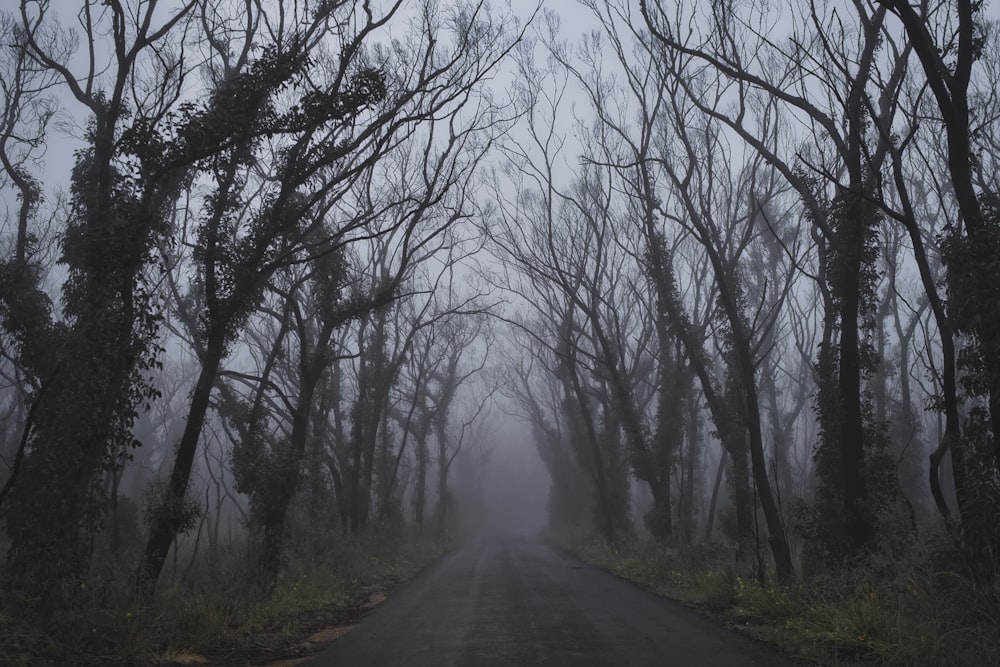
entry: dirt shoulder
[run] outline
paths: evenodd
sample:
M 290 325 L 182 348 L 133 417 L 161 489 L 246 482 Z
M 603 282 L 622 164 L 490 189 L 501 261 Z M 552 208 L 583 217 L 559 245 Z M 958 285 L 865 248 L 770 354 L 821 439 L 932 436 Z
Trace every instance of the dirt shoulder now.
M 152 608 L 140 611 L 121 606 L 72 611 L 75 623 L 48 627 L 48 646 L 24 644 L 25 651 L 0 653 L 0 663 L 16 665 L 51 665 L 55 667 L 155 667 L 211 665 L 222 667 L 288 667 L 298 664 L 346 633 L 368 613 L 449 550 L 445 545 L 425 543 L 373 549 L 358 548 L 304 565 L 292 563 L 281 576 L 273 592 L 260 596 L 246 593 L 246 577 L 220 575 L 219 580 L 166 588 Z M 114 617 L 114 623 L 100 623 L 103 617 Z M 78 638 L 84 633 L 89 644 Z

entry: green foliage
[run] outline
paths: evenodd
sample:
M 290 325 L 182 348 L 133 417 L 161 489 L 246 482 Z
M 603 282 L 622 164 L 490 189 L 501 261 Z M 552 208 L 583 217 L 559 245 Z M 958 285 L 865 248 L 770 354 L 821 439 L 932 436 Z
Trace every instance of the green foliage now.
M 87 133 L 87 145 L 77 152 L 72 177 L 72 209 L 63 234 L 61 262 L 66 268 L 62 308 L 65 324 L 50 322 L 52 308 L 43 297 L 34 267 L 0 267 L 0 317 L 21 348 L 19 361 L 35 378 L 46 378 L 59 368 L 38 415 L 21 474 L 4 509 L 12 545 L 9 576 L 47 601 L 65 580 L 74 582 L 89 567 L 88 538 L 98 531 L 109 503 L 102 477 L 123 465 L 138 442 L 131 437 L 137 415 L 160 396 L 153 379 L 160 369 L 158 273 L 153 250 L 169 233 L 177 195 L 199 172 L 212 171 L 220 185 L 209 201 L 195 254 L 206 291 L 201 318 L 206 339 L 211 334 L 231 342 L 256 304 L 278 261 L 318 219 L 306 213 L 313 202 L 301 192 L 319 168 L 339 158 L 340 144 L 324 145 L 319 132 L 330 125 L 345 129 L 386 94 L 381 72 L 357 67 L 324 89 L 306 78 L 312 65 L 305 46 L 292 37 L 282 48 L 266 47 L 247 70 L 219 83 L 205 103 L 183 103 L 160 118 L 132 118 L 134 112 L 97 94 Z M 277 134 L 297 135 L 275 169 L 281 176 L 280 188 L 266 196 L 255 214 L 247 215 L 238 170 L 254 161 L 259 141 Z M 184 500 L 162 497 L 148 508 L 147 519 L 184 531 L 197 517 Z M 282 110 L 279 93 L 296 87 L 297 104 Z
M 707 547 L 673 550 L 642 543 L 615 550 L 600 542 L 579 543 L 573 549 L 581 558 L 667 596 L 680 599 L 753 636 L 772 642 L 785 651 L 823 665 L 866 664 L 921 666 L 974 666 L 1000 663 L 1000 642 L 995 631 L 1000 625 L 1000 577 L 997 573 L 974 580 L 954 569 L 960 554 L 947 534 L 934 535 L 924 544 L 917 543 L 908 530 L 900 540 L 891 544 L 883 540 L 882 548 L 850 568 L 831 568 L 823 561 L 802 562 L 798 580 L 784 587 L 755 582 L 749 571 L 735 565 L 730 554 Z M 883 512 L 880 521 L 893 523 L 897 520 Z M 879 534 L 892 532 L 883 525 Z
M 207 339 L 214 330 L 225 329 L 227 342 L 231 342 L 260 299 L 269 278 L 292 247 L 323 226 L 310 210 L 316 201 L 304 193 L 311 178 L 343 155 L 337 141 L 325 146 L 320 131 L 329 126 L 347 130 L 360 115 L 386 97 L 383 72 L 365 67 L 327 89 L 317 89 L 307 80 L 314 63 L 294 39 L 285 48 L 267 47 L 246 71 L 219 83 L 207 103 L 183 105 L 165 133 L 144 132 L 140 141 L 144 154 L 155 155 L 150 146 L 163 147 L 160 168 L 182 159 L 194 160 L 216 178 L 216 189 L 207 196 L 193 256 L 200 269 L 195 281 L 197 290 L 204 293 L 199 321 L 202 338 Z M 277 134 L 294 135 L 295 139 L 270 168 L 278 176 L 275 190 L 267 193 L 258 209 L 248 213 L 243 189 L 246 184 L 240 170 L 259 157 L 255 151 L 260 142 Z M 279 109 L 278 94 L 294 88 L 296 103 L 286 110 Z
M 881 363 L 873 339 L 877 330 L 879 229 L 882 217 L 875 205 L 854 193 L 842 192 L 832 199 L 825 197 L 819 178 L 806 178 L 814 190 L 813 201 L 822 207 L 820 211 L 808 210 L 815 223 L 830 231 L 820 252 L 826 298 L 824 315 L 829 336 L 821 342 L 816 363 L 817 388 L 814 406 L 819 426 L 819 440 L 813 452 L 817 482 L 816 495 L 811 505 L 799 504 L 797 531 L 811 542 L 811 546 L 828 557 L 843 558 L 857 555 L 847 509 L 849 504 L 845 487 L 846 462 L 842 437 L 845 419 L 839 372 L 844 351 L 833 339 L 843 324 L 834 317 L 845 301 L 857 299 L 858 357 L 862 387 L 860 399 L 863 452 L 861 476 L 864 481 L 865 506 L 860 508 L 865 523 L 871 525 L 881 507 L 902 498 L 895 475 L 895 462 L 887 455 L 890 445 L 886 425 L 876 421 L 870 384 Z
M 314 88 L 305 80 L 314 63 L 300 40 L 292 38 L 284 48 L 267 44 L 247 69 L 218 82 L 206 102 L 185 102 L 158 124 L 140 118 L 123 137 L 123 147 L 138 156 L 145 169 L 153 173 L 161 173 L 185 164 L 196 164 L 202 169 L 215 170 L 231 163 L 248 164 L 253 160 L 253 148 L 260 139 L 276 135 L 306 132 L 329 122 L 345 125 L 386 96 L 385 75 L 378 69 L 362 68 L 356 71 L 343 84 L 326 89 Z M 293 104 L 286 110 L 279 109 L 276 96 L 298 84 L 305 84 Z
M 22 361 L 22 366 L 36 376 L 41 376 L 50 369 L 51 357 L 49 353 L 43 353 L 41 348 L 52 348 L 51 342 L 45 345 L 38 344 L 52 338 L 55 333 L 52 329 L 52 302 L 42 287 L 42 269 L 37 263 L 29 261 L 20 265 L 15 260 L 6 261 L 0 260 L 0 325 L 12 344 L 8 350 Z
M 355 620 L 374 592 L 385 592 L 413 575 L 442 553 L 442 545 L 426 541 L 406 541 L 381 537 L 335 542 L 316 542 L 303 531 L 291 544 L 287 566 L 273 586 L 262 573 L 259 552 L 250 535 L 223 545 L 217 551 L 193 555 L 183 546 L 179 558 L 186 566 L 162 586 L 152 606 L 141 610 L 129 602 L 134 568 L 131 563 L 109 562 L 79 584 L 74 604 L 60 608 L 45 626 L 33 624 L 16 612 L 22 604 L 7 593 L 0 593 L 0 664 L 15 666 L 64 662 L 70 656 L 85 662 L 87 656 L 102 656 L 129 664 L 162 664 L 183 654 L 224 658 L 242 652 L 251 663 L 272 652 L 279 656 L 312 632 Z
M 612 546 L 601 540 L 583 540 L 570 545 L 570 549 L 585 561 L 605 568 L 624 578 L 640 583 L 656 593 L 689 602 L 700 601 L 710 609 L 723 610 L 732 601 L 737 577 L 735 561 L 731 554 L 719 547 L 710 545 L 685 545 L 675 548 L 644 542 L 636 542 Z
M 987 192 L 980 195 L 983 212 L 982 230 L 975 234 L 963 233 L 954 226 L 947 226 L 940 239 L 943 259 L 948 269 L 948 315 L 956 332 L 964 334 L 964 344 L 958 351 L 957 367 L 959 387 L 967 406 L 961 441 L 952 444 L 956 483 L 962 517 L 963 543 L 973 561 L 985 555 L 996 560 L 1000 544 L 1000 515 L 995 511 L 1000 498 L 1000 472 L 998 465 L 996 443 L 989 407 L 990 384 L 987 357 L 1000 355 L 1000 342 L 990 328 L 996 306 L 996 276 L 1000 270 L 1000 194 Z
M 994 307 L 996 286 L 995 277 L 1000 270 L 1000 195 L 993 193 L 984 193 L 980 200 L 983 210 L 983 230 L 974 235 L 964 233 L 953 225 L 948 225 L 939 239 L 942 250 L 942 257 L 948 269 L 948 314 L 955 331 L 975 336 L 981 332 L 986 317 Z
M 95 116 L 88 125 L 86 146 L 77 152 L 72 176 L 71 211 L 62 235 L 60 261 L 66 268 L 59 321 L 41 291 L 38 267 L 23 267 L 18 283 L 2 286 L 3 326 L 18 340 L 18 363 L 47 388 L 43 399 L 39 400 L 22 472 L 12 488 L 4 514 L 12 545 L 7 575 L 33 600 L 36 596 L 46 605 L 57 601 L 89 565 L 87 542 L 99 530 L 109 503 L 103 477 L 121 468 L 138 442 L 132 436 L 132 427 L 140 411 L 160 396 L 152 377 L 160 368 L 161 349 L 157 342 L 161 316 L 151 259 L 155 242 L 167 230 L 171 199 L 177 192 L 172 183 L 154 184 L 126 170 L 127 157 L 112 149 L 117 131 L 115 122 L 130 117 L 128 108 L 109 109 L 105 98 L 97 95 Z
M 144 514 L 145 523 L 150 527 L 162 521 L 171 525 L 176 534 L 185 534 L 194 528 L 202 513 L 202 509 L 198 501 L 189 495 L 181 498 L 172 493 L 168 485 L 154 481 L 147 492 Z
M 820 429 L 818 442 L 813 451 L 813 458 L 817 483 L 816 497 L 811 504 L 800 503 L 797 510 L 797 532 L 820 549 L 832 554 L 842 554 L 848 551 L 845 517 L 842 510 L 844 499 L 840 481 L 843 477 L 843 459 L 837 445 L 841 419 L 841 407 L 838 393 L 836 369 L 839 351 L 835 345 L 821 345 L 816 366 L 817 384 L 814 407 Z

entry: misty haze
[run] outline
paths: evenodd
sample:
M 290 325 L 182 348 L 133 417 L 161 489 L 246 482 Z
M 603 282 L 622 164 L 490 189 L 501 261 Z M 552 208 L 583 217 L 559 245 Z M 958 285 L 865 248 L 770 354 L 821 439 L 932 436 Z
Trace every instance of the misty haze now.
M 1000 11 L 973 0 L 817 2 L 785 0 L 6 0 L 0 17 L 0 665 L 206 665 L 266 667 L 364 665 L 1000 665 L 1000 213 Z

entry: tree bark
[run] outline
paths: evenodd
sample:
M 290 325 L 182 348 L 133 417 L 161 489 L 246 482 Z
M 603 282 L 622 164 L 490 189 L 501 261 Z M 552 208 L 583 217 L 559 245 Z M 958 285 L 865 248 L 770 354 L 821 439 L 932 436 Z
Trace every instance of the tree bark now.
M 164 496 L 158 500 L 161 509 L 154 518 L 138 572 L 136 594 L 141 601 L 148 603 L 151 599 L 161 572 L 178 530 L 178 511 L 183 505 L 202 429 L 210 403 L 211 396 L 225 352 L 226 335 L 220 326 L 211 332 L 207 341 L 201 370 L 192 397 L 184 430 L 178 446 L 174 464 Z

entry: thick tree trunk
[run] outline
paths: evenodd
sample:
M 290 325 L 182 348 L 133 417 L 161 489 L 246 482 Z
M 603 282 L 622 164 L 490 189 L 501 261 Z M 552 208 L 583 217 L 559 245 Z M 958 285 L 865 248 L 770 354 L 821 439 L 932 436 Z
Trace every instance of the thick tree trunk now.
M 650 532 L 658 541 L 669 542 L 673 536 L 673 531 L 670 496 L 671 492 L 670 476 L 668 475 L 648 485 L 653 497 L 653 506 L 647 513 L 645 517 L 645 523 Z
M 836 269 L 839 285 L 839 323 L 840 335 L 838 381 L 838 392 L 841 411 L 839 437 L 842 460 L 842 485 L 844 497 L 845 525 L 852 552 L 857 552 L 868 546 L 871 540 L 871 514 L 864 475 L 865 459 L 865 439 L 862 402 L 859 326 L 861 263 L 866 234 L 864 203 L 856 196 L 849 195 L 851 203 L 842 219 L 837 239 L 839 260 L 844 263 Z
M 724 445 L 730 457 L 732 465 L 729 469 L 730 481 L 734 506 L 737 553 L 738 560 L 745 560 L 747 556 L 747 550 L 754 537 L 754 525 L 753 518 L 755 511 L 755 507 L 751 482 L 750 464 L 745 436 L 740 428 L 739 435 L 733 434 Z

